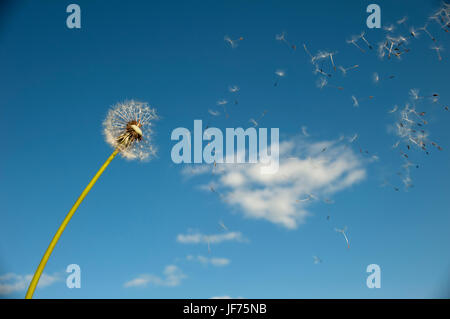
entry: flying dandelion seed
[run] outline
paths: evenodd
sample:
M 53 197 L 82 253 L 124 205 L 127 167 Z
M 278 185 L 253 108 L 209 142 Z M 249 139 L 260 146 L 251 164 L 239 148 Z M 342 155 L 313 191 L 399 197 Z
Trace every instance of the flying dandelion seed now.
M 316 84 L 318 88 L 322 89 L 322 88 L 326 86 L 328 82 L 327 78 L 323 77 L 319 79 Z
M 209 114 L 211 114 L 213 116 L 219 116 L 220 114 L 220 112 L 218 111 L 214 111 L 210 109 L 208 110 Z
M 360 39 L 362 39 L 369 48 L 370 49 L 372 50 L 373 48 L 372 46 L 364 36 L 365 35 L 365 31 L 363 31 L 362 33 L 361 31 L 360 37 L 359 35 Z
M 419 36 L 419 34 L 414 27 L 411 27 L 409 31 L 410 31 L 410 34 L 412 38 L 418 38 Z
M 303 126 L 301 127 L 302 133 L 305 137 L 308 137 L 309 135 L 307 131 L 307 127 L 305 126 Z
M 359 103 L 357 99 L 353 94 L 351 97 L 353 102 L 353 106 L 355 107 L 359 107 Z
M 349 140 L 349 143 L 352 143 L 358 139 L 358 135 L 356 132 L 353 137 Z
M 443 60 L 442 59 L 440 52 L 443 50 L 441 46 L 435 46 L 431 47 L 431 49 L 436 51 L 439 61 Z
M 393 113 L 397 111 L 398 110 L 398 106 L 396 104 L 393 109 L 389 110 L 388 113 Z
M 313 256 L 314 264 L 317 264 L 322 263 L 322 260 L 318 257 L 317 256 Z
M 343 234 L 344 237 L 346 241 L 348 249 L 349 248 L 350 248 L 349 242 L 347 236 L 346 237 L 347 226 L 343 226 L 345 227 L 342 229 L 335 228 L 335 231 Z
M 378 83 L 380 79 L 379 74 L 375 72 L 372 77 L 373 77 L 373 81 L 374 83 Z
M 340 69 L 344 77 L 346 75 L 349 70 L 355 69 L 359 67 L 359 65 L 353 65 L 353 66 L 346 68 L 345 68 L 342 66 L 337 67 Z
M 110 109 L 104 122 L 103 122 L 106 141 L 114 148 L 113 152 L 90 181 L 66 216 L 50 243 L 29 285 L 25 298 L 31 300 L 43 271 L 54 248 L 70 220 L 82 202 L 104 171 L 119 152 L 125 159 L 135 159 L 144 160 L 155 154 L 156 149 L 151 141 L 152 129 L 153 121 L 158 119 L 155 109 L 150 108 L 146 103 L 132 100 L 117 104 Z
M 364 53 L 366 51 L 360 47 L 357 43 L 357 42 L 360 37 L 358 36 L 352 36 L 351 39 L 345 41 L 349 44 L 353 44 L 356 47 L 362 52 Z
M 395 29 L 395 27 L 392 23 L 391 25 L 385 26 L 384 25 L 383 29 L 388 32 L 393 32 Z
M 425 32 L 430 38 L 433 42 L 436 42 L 436 40 L 434 36 L 429 32 L 427 28 L 428 26 L 428 24 L 426 24 L 422 27 L 418 29 L 421 30 Z
M 233 93 L 237 92 L 241 89 L 237 86 L 235 84 L 234 86 L 230 86 L 229 89 L 230 92 Z
M 244 38 L 242 37 L 237 38 L 239 39 L 233 40 L 227 35 L 224 36 L 224 41 L 229 44 L 231 48 L 236 48 L 238 46 L 238 42 L 244 40 Z
M 278 76 L 278 78 L 276 78 L 274 85 L 274 86 L 278 86 L 278 80 L 286 75 L 286 72 L 283 70 L 279 69 L 275 71 L 276 76 Z
M 282 34 L 277 34 L 275 37 L 276 40 L 282 42 L 284 42 L 286 45 L 294 50 L 296 50 L 296 45 L 292 44 L 291 43 L 287 41 L 285 32 L 280 33 Z

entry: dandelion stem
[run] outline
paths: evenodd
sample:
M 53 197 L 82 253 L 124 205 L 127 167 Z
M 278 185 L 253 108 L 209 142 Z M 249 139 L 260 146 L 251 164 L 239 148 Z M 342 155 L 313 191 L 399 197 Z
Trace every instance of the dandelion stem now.
M 83 191 L 61 224 L 49 245 L 31 281 L 25 297 L 25 299 L 32 299 L 35 290 L 43 271 L 50 256 L 59 239 L 73 215 L 81 203 L 92 188 L 98 179 L 116 155 L 121 151 L 117 147 L 98 171 Z

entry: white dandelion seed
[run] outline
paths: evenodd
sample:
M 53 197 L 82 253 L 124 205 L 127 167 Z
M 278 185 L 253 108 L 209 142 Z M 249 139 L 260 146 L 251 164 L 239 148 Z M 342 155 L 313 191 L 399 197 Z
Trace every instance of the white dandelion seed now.
M 228 229 L 224 223 L 223 224 L 223 220 L 222 222 L 220 219 L 219 224 L 221 227 L 222 229 L 223 227 L 224 231 L 228 231 Z
M 404 17 L 397 21 L 396 23 L 400 25 L 403 24 L 405 24 L 406 20 L 407 22 L 408 17 L 406 16 L 404 16 Z
M 209 114 L 211 114 L 213 116 L 219 116 L 220 114 L 220 112 L 218 111 L 214 111 L 210 109 L 208 110 Z
M 122 103 L 118 103 L 110 109 L 103 124 L 104 128 L 104 133 L 107 143 L 114 148 L 119 148 L 122 156 L 127 159 L 134 159 L 145 160 L 156 154 L 156 149 L 152 141 L 152 129 L 153 121 L 158 119 L 155 109 L 149 107 L 147 103 L 130 100 Z
M 355 107 L 359 107 L 359 103 L 357 99 L 353 94 L 351 97 L 353 102 L 353 106 Z
M 349 143 L 352 143 L 357 140 L 358 136 L 358 135 L 356 132 L 353 137 L 349 140 Z
M 307 132 L 307 127 L 305 126 L 303 126 L 301 127 L 302 133 L 305 137 L 308 137 L 309 135 Z
M 419 92 L 419 90 L 417 89 L 410 89 L 409 94 L 413 100 L 417 100 L 420 99 Z
M 414 27 L 411 27 L 409 31 L 410 31 L 410 35 L 414 38 L 418 38 L 420 34 Z
M 234 86 L 230 86 L 229 89 L 230 92 L 233 93 L 237 92 L 241 89 L 237 86 L 235 84 Z
M 391 25 L 385 26 L 383 28 L 384 30 L 389 32 L 393 32 L 395 30 L 395 26 L 393 24 L 389 24 Z
M 233 40 L 227 35 L 225 35 L 224 40 L 227 43 L 232 47 L 230 48 L 236 48 L 238 45 L 238 41 L 241 41 L 245 38 L 241 37 L 235 40 Z
M 357 42 L 360 37 L 358 36 L 352 36 L 351 39 L 345 41 L 349 44 L 353 44 L 356 47 L 362 52 L 364 53 L 366 51 L 360 47 L 357 43 Z
M 284 70 L 279 69 L 275 71 L 275 74 L 280 77 L 284 77 L 286 73 Z
M 224 99 L 220 100 L 215 103 L 218 105 L 224 105 L 228 103 L 228 101 Z
M 278 69 L 275 71 L 275 73 L 278 78 L 276 78 L 274 85 L 275 87 L 279 85 L 278 84 L 279 78 L 285 77 L 286 73 L 284 70 Z
M 440 52 L 444 49 L 440 46 L 434 46 L 432 47 L 431 48 L 431 49 L 436 51 L 439 61 L 443 60 L 442 59 Z
M 342 229 L 335 228 L 335 231 L 343 234 L 344 237 L 346 241 L 348 249 L 349 248 L 350 248 L 349 242 L 345 232 L 347 231 L 347 226 L 343 226 L 345 227 Z
M 362 31 L 359 37 L 364 41 L 369 48 L 369 49 L 373 49 L 373 47 L 372 46 L 364 36 L 365 35 L 365 31 Z
M 398 105 L 395 105 L 393 109 L 389 110 L 388 113 L 393 113 L 397 111 L 398 109 Z
M 379 74 L 376 72 L 375 72 L 372 77 L 374 82 L 374 83 L 378 83 L 380 79 Z
M 359 65 L 353 65 L 353 66 L 346 68 L 345 68 L 342 66 L 338 66 L 339 70 L 342 72 L 343 76 L 345 76 L 349 70 L 355 69 L 359 67 Z
M 418 29 L 421 30 L 425 32 L 430 38 L 433 42 L 436 42 L 436 40 L 434 36 L 428 31 L 427 26 L 428 28 L 428 23 L 427 23 L 422 27 Z
M 318 264 L 323 262 L 322 261 L 318 256 L 313 256 L 314 264 Z
M 323 77 L 322 76 L 319 80 L 318 78 L 317 84 L 316 82 L 317 87 L 321 89 L 326 86 L 328 82 L 327 78 Z

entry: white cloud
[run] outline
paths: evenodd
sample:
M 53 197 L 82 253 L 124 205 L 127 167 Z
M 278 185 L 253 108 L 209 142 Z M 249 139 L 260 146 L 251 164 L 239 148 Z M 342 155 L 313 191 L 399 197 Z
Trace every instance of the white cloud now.
M 163 273 L 164 277 L 160 277 L 152 274 L 142 274 L 135 278 L 131 280 L 124 283 L 124 287 L 128 288 L 131 287 L 144 287 L 149 284 L 157 286 L 174 287 L 180 285 L 182 280 L 187 277 L 177 266 L 173 265 L 169 265 L 165 267 Z
M 225 296 L 216 296 L 209 298 L 212 299 L 245 299 L 241 297 L 234 298 L 227 295 L 223 295 Z
M 0 295 L 8 295 L 17 292 L 26 290 L 28 287 L 33 275 L 29 274 L 30 275 L 20 275 L 13 273 L 8 273 L 0 276 Z M 51 275 L 45 274 L 42 274 L 38 284 L 37 288 L 41 288 L 49 286 L 57 282 L 62 280 L 61 276 L 56 273 Z
M 227 266 L 230 262 L 230 260 L 226 258 L 216 258 L 214 257 L 210 258 L 203 256 L 200 255 L 196 256 L 188 255 L 186 258 L 187 260 L 192 261 L 197 261 L 205 265 L 211 264 L 211 265 L 219 267 Z
M 318 200 L 323 201 L 335 193 L 346 189 L 363 180 L 366 176 L 365 162 L 370 162 L 354 152 L 343 139 L 328 141 L 311 142 L 305 138 L 297 137 L 279 144 L 280 162 L 278 171 L 272 174 L 261 174 L 260 168 L 265 164 L 217 164 L 213 179 L 210 184 L 215 184 L 214 188 L 220 195 L 221 200 L 240 211 L 247 218 L 264 219 L 293 230 L 309 215 L 309 207 L 313 202 Z M 202 236 L 179 237 L 179 242 L 198 242 L 202 240 Z M 205 169 L 203 164 L 201 169 L 185 171 L 185 174 L 200 175 L 211 171 Z M 314 199 L 304 201 L 303 199 L 314 193 Z
M 177 234 L 177 242 L 185 244 L 200 244 L 198 243 L 208 244 L 206 243 L 213 244 L 220 243 L 226 241 L 233 241 L 242 242 L 247 241 L 240 232 L 229 232 L 221 234 L 217 234 L 207 235 L 197 232 L 193 233 L 187 234 Z

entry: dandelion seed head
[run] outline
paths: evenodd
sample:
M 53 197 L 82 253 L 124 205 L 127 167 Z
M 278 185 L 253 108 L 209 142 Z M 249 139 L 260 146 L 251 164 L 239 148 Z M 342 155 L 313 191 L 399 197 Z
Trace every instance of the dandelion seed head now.
M 147 160 L 156 154 L 156 149 L 152 141 L 152 132 L 153 121 L 158 119 L 155 109 L 149 107 L 147 103 L 131 100 L 118 103 L 111 108 L 108 113 L 106 118 L 103 123 L 105 139 L 108 144 L 115 148 L 119 149 L 122 156 L 127 159 Z

